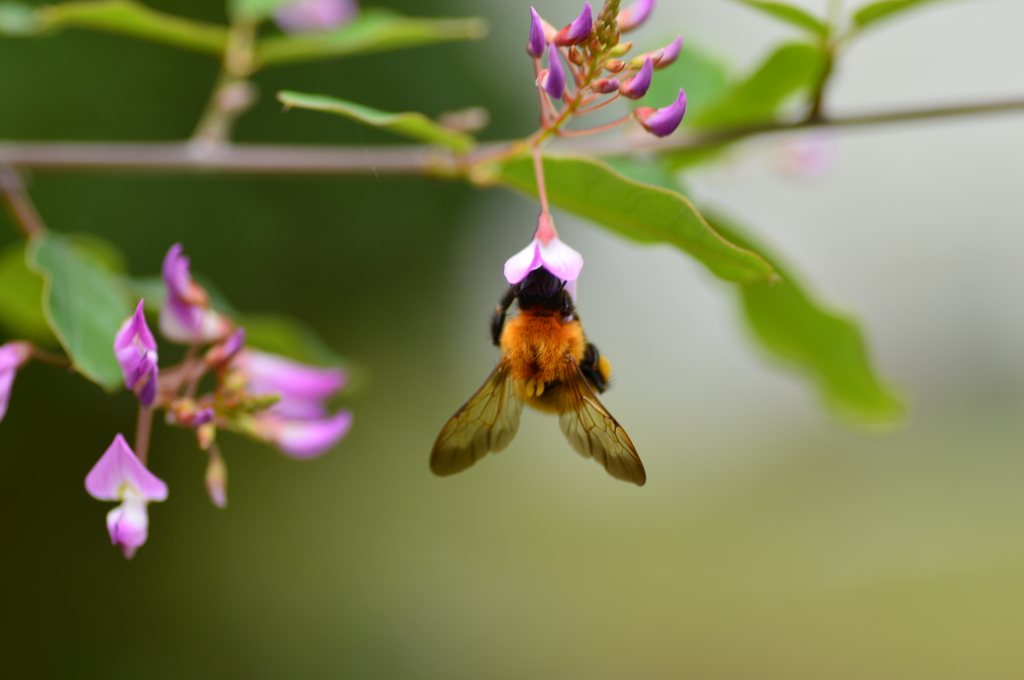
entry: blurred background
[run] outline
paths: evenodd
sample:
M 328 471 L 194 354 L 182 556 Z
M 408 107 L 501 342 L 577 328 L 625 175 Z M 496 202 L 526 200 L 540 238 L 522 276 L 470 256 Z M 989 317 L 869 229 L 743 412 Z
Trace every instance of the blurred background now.
M 777 172 L 789 139 L 757 140 L 688 179 L 695 196 L 734 215 L 791 262 L 822 296 L 861 319 L 878 365 L 909 397 L 906 424 L 885 434 L 849 431 L 829 417 L 805 382 L 766 361 L 744 332 L 734 291 L 670 247 L 641 247 L 558 212 L 561 236 L 586 257 L 578 301 L 590 337 L 613 362 L 616 383 L 603 402 L 628 430 L 648 469 L 643 490 L 617 481 L 567 447 L 554 419 L 528 412 L 511 448 L 452 478 L 434 478 L 426 465 L 442 424 L 481 383 L 498 358 L 487 337 L 487 316 L 503 289 L 502 263 L 531 237 L 538 207 L 519 195 L 413 178 L 278 178 L 41 172 L 30 178 L 32 196 L 52 229 L 101 235 L 126 250 L 134 275 L 155 274 L 169 245 L 183 241 L 194 265 L 242 310 L 288 312 L 309 322 L 341 353 L 366 363 L 372 381 L 347 402 L 357 414 L 350 436 L 326 456 L 303 464 L 234 436 L 221 440 L 230 473 L 228 510 L 213 508 L 202 485 L 206 459 L 187 432 L 156 424 L 150 466 L 170 487 L 170 501 L 150 506 L 150 540 L 129 563 L 107 540 L 104 505 L 86 495 L 82 479 L 118 431 L 133 432 L 136 405 L 130 393 L 107 399 L 93 384 L 38 363 L 19 374 L 0 438 L 0 667 L 5 677 L 158 678 L 1019 678 L 1024 673 L 1024 320 L 1019 298 L 1024 287 L 1024 116 L 1002 115 L 841 132 L 832 139 L 838 164 L 813 181 Z M 239 141 L 370 144 L 395 140 L 342 119 L 300 110 L 283 114 L 272 95 L 281 88 L 326 93 L 392 111 L 488 107 L 493 139 L 526 135 L 537 122 L 526 40 L 529 3 L 462 0 L 389 0 L 377 3 L 414 15 L 484 15 L 493 27 L 486 40 L 268 70 L 256 76 L 263 98 L 238 125 Z M 114 36 L 70 30 L 42 40 L 0 40 L 0 139 L 168 140 L 190 135 L 217 76 L 212 58 Z M 939 3 L 874 30 L 847 55 L 830 93 L 831 112 L 852 113 L 1018 96 L 1024 91 L 1024 5 L 1017 0 Z M 637 41 L 650 49 L 679 33 L 745 70 L 793 31 L 725 0 L 664 1 Z M 208 0 L 146 0 L 157 9 L 223 22 L 221 3 Z M 579 13 L 577 1 L 538 0 L 537 10 L 558 26 Z M 2 216 L 0 248 L 18 238 Z M 823 14 L 825 0 L 806 0 L 802 5 Z

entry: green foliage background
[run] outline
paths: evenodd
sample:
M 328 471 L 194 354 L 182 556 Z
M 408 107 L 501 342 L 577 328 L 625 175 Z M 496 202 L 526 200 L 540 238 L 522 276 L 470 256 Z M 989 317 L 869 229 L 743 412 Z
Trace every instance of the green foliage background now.
M 823 420 L 808 389 L 750 358 L 733 292 L 673 251 L 636 246 L 557 213 L 563 236 L 587 257 L 579 298 L 589 334 L 616 366 L 616 385 L 605 400 L 640 448 L 651 481 L 642 491 L 616 482 L 572 453 L 549 418 L 528 416 L 513 447 L 452 479 L 435 479 L 427 469 L 428 448 L 447 417 L 483 381 L 495 358 L 486 337 L 486 317 L 502 289 L 501 263 L 529 238 L 536 207 L 518 195 L 420 179 L 231 177 L 38 173 L 30 186 L 40 211 L 54 230 L 99 235 L 124 248 L 132 275 L 153 275 L 170 243 L 184 242 L 195 266 L 243 312 L 286 312 L 308 321 L 341 353 L 361 359 L 372 371 L 366 388 L 347 401 L 357 413 L 353 432 L 335 451 L 304 464 L 234 437 L 222 441 L 230 475 L 228 511 L 214 509 L 201 486 L 205 460 L 186 433 L 156 424 L 151 468 L 171 486 L 169 502 L 151 506 L 151 540 L 130 563 L 107 543 L 103 505 L 85 495 L 83 477 L 117 431 L 132 432 L 135 400 L 38 364 L 18 375 L 8 417 L 0 425 L 0 672 L 11 677 L 596 678 L 1009 678 L 1024 672 L 1024 456 L 1024 342 L 1013 253 L 1019 249 L 1021 129 L 1020 120 L 854 135 L 843 196 L 864 192 L 862 218 L 888 224 L 890 249 L 873 228 L 860 238 L 846 215 L 801 229 L 827 189 L 754 185 L 734 203 L 764 240 L 828 294 L 861 311 L 883 366 L 913 395 L 907 426 L 885 438 L 846 433 Z M 386 111 L 439 111 L 480 104 L 492 111 L 491 137 L 528 134 L 535 120 L 529 66 L 521 51 L 527 22 L 508 24 L 509 9 L 478 2 L 389 0 L 386 6 L 414 15 L 485 14 L 498 29 L 490 40 L 271 69 L 256 76 L 262 100 L 237 126 L 240 141 L 371 143 L 394 141 L 388 134 L 310 111 L 282 114 L 273 94 L 282 89 L 327 93 Z M 116 37 L 70 30 L 45 40 L 0 40 L 0 139 L 165 140 L 190 135 L 217 75 L 209 57 Z M 772 38 L 794 37 L 751 12 L 704 1 L 683 15 L 703 43 L 764 30 Z M 958 153 L 949 170 L 969 190 L 958 205 L 929 209 L 913 174 Z M 223 20 L 223 7 L 207 0 L 149 0 L 152 7 L 211 21 Z M 913 44 L 932 47 L 927 20 L 903 41 L 866 43 L 896 63 Z M 944 153 L 909 161 L 892 150 L 915 133 L 945 146 Z M 573 4 L 537 8 L 554 22 L 574 16 Z M 714 177 L 700 185 L 710 200 L 729 197 Z M 896 166 L 905 185 L 870 180 Z M 0 248 L 17 241 L 2 216 Z M 999 253 L 974 241 L 1003 234 Z M 1009 1 L 990 11 L 1020 17 Z M 852 85 L 871 61 L 851 66 Z M 989 124 L 1006 143 L 992 150 Z

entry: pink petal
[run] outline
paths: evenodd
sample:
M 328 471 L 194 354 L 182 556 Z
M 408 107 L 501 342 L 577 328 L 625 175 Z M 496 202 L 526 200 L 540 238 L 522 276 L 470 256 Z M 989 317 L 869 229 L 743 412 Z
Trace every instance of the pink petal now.
M 164 501 L 169 493 L 166 484 L 146 468 L 137 458 L 122 436 L 118 434 L 111 445 L 86 476 L 85 485 L 87 492 L 97 500 L 122 500 L 128 490 L 148 501 Z
M 110 511 L 107 516 L 107 526 L 113 544 L 120 547 L 126 559 L 131 559 L 139 547 L 146 542 L 148 535 L 148 514 L 145 500 L 136 495 L 129 493 L 121 504 Z
M 296 33 L 332 30 L 340 27 L 349 22 L 359 11 L 358 5 L 352 0 L 300 0 L 286 4 L 274 14 L 275 21 L 282 30 L 289 33 Z
M 16 373 L 16 369 L 12 367 L 5 369 L 0 365 L 0 421 L 2 421 L 6 414 L 12 389 L 13 383 Z
M 332 418 L 320 420 L 289 420 L 278 423 L 272 441 L 283 452 L 293 457 L 307 459 L 321 455 L 342 439 L 351 427 L 353 416 L 348 409 L 337 412 Z
M 542 265 L 542 261 L 540 251 L 540 244 L 538 240 L 534 239 L 527 247 L 507 260 L 504 266 L 504 274 L 506 279 L 510 285 L 516 285 L 526 278 L 529 273 Z
M 558 279 L 569 282 L 578 278 L 583 265 L 583 259 L 580 254 L 557 238 L 553 238 L 547 245 L 539 244 L 538 251 L 545 268 Z
M 654 7 L 654 0 L 638 0 L 630 6 L 620 11 L 617 17 L 617 23 L 621 32 L 626 32 L 634 29 L 644 22 L 648 18 Z

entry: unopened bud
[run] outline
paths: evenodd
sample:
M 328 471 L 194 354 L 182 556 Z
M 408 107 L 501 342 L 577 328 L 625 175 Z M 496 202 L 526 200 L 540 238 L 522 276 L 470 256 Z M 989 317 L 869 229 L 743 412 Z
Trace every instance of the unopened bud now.
M 649 89 L 652 82 L 653 70 L 653 65 L 651 59 L 647 58 L 637 75 L 627 80 L 621 85 L 620 90 L 621 94 L 631 99 L 639 99 L 643 97 Z
M 618 73 L 622 71 L 626 66 L 625 62 L 615 59 L 611 59 L 606 62 L 605 67 L 607 71 L 614 73 Z
M 659 137 L 664 137 L 675 131 L 680 124 L 684 116 L 686 108 L 686 93 L 681 89 L 677 100 L 672 104 L 661 109 L 654 109 L 647 107 L 640 107 L 635 110 L 633 115 L 646 130 Z
M 196 430 L 197 441 L 199 446 L 202 450 L 209 450 L 210 446 L 215 442 L 217 430 L 215 424 L 211 422 L 200 426 Z
M 632 41 L 624 43 L 621 43 L 609 50 L 609 55 L 612 57 L 619 57 L 623 56 L 629 52 L 632 48 L 634 43 Z
M 578 18 L 558 32 L 554 38 L 554 44 L 561 46 L 566 46 L 577 45 L 585 41 L 589 38 L 593 25 L 592 10 L 589 2 L 585 2 L 583 10 Z
M 214 367 L 222 365 L 234 357 L 235 354 L 242 349 L 245 339 L 245 332 L 243 328 L 239 327 L 233 333 L 223 340 L 212 347 L 204 356 L 204 363 L 209 367 Z
M 602 78 L 592 82 L 590 87 L 595 92 L 602 94 L 608 94 L 617 91 L 621 85 L 617 79 L 610 79 Z
M 193 399 L 181 398 L 173 401 L 167 412 L 167 423 L 191 428 L 195 428 L 213 421 L 215 414 L 213 409 L 209 407 L 200 408 Z
M 226 485 L 227 487 L 227 469 L 224 461 L 217 448 L 213 447 L 210 451 L 210 455 L 205 477 L 205 483 L 208 494 L 212 502 L 219 508 L 225 508 L 227 504 Z
M 569 61 L 578 66 L 582 65 L 584 61 L 582 54 L 575 47 L 571 47 L 568 52 Z
M 595 38 L 590 42 L 589 47 L 592 53 L 598 53 L 602 46 L 599 38 Z

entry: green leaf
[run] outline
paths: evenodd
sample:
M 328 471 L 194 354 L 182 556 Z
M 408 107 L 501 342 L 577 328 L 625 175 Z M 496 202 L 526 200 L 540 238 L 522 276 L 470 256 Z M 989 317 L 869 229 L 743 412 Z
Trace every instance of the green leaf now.
M 0 2 L 0 35 L 19 37 L 35 35 L 45 30 L 45 26 L 41 24 L 36 15 L 34 7 L 18 2 Z
M 589 157 L 544 157 L 544 168 L 548 197 L 552 204 L 593 221 L 632 240 L 647 243 L 668 243 L 686 251 L 722 279 L 742 282 L 773 278 L 773 267 L 756 253 L 737 247 L 715 232 L 687 199 L 675 192 L 633 181 L 612 170 L 608 165 Z M 536 195 L 536 184 L 531 157 L 519 157 L 496 167 L 499 182 L 531 195 Z
M 26 243 L 17 243 L 0 252 L 0 322 L 13 337 L 23 338 L 49 345 L 56 344 L 56 339 L 50 329 L 43 311 L 44 278 L 28 269 L 25 259 Z
M 397 134 L 432 143 L 443 145 L 460 152 L 470 151 L 476 142 L 471 136 L 445 127 L 418 112 L 388 113 L 358 104 L 327 96 L 286 91 L 278 92 L 277 98 L 289 108 L 294 107 L 334 113 L 368 125 L 385 129 Z
M 813 15 L 799 7 L 779 2 L 771 2 L 760 0 L 733 0 L 739 3 L 760 11 L 819 36 L 826 36 L 829 31 L 828 26 L 822 21 Z
M 339 366 L 344 363 L 309 326 L 295 318 L 286 315 L 263 313 L 265 314 L 246 314 L 237 320 L 239 325 L 245 328 L 247 345 L 255 348 L 289 357 L 304 363 L 321 366 Z
M 675 63 L 659 72 L 653 80 L 646 96 L 640 100 L 627 100 L 634 109 L 640 106 L 665 106 L 676 100 L 680 89 L 686 90 L 688 115 L 683 121 L 683 125 L 687 125 L 691 117 L 707 108 L 725 89 L 729 76 L 728 69 L 722 61 L 700 47 L 685 42 Z
M 791 97 L 800 92 L 813 89 L 819 82 L 826 66 L 826 57 L 817 47 L 806 43 L 790 43 L 779 48 L 748 78 L 732 86 L 707 108 L 698 114 L 691 122 L 691 126 L 705 129 L 740 127 L 766 123 L 774 121 L 782 104 Z
M 229 0 L 228 5 L 229 15 L 234 19 L 242 22 L 257 23 L 270 17 L 281 6 L 296 0 Z
M 387 51 L 451 41 L 482 38 L 488 33 L 487 23 L 481 19 L 407 18 L 389 11 L 377 9 L 367 9 L 354 21 L 335 31 L 273 36 L 259 40 L 256 50 L 256 61 L 259 66 Z
M 874 24 L 884 19 L 890 18 L 895 14 L 937 1 L 935 0 L 883 0 L 883 1 L 870 4 L 859 9 L 853 16 L 853 22 L 856 28 L 861 29 Z
M 782 280 L 774 282 L 752 282 L 740 287 L 746 319 L 755 337 L 771 355 L 810 376 L 816 383 L 827 404 L 837 413 L 852 420 L 867 423 L 889 423 L 899 420 L 903 414 L 903 404 L 894 391 L 878 377 L 871 363 L 862 331 L 854 320 L 830 309 L 816 300 L 805 288 L 791 270 L 782 266 L 778 258 L 755 243 L 735 226 L 721 217 L 704 213 L 717 231 L 734 243 L 766 254 L 777 268 Z
M 40 7 L 35 14 L 42 25 L 49 28 L 80 27 L 120 34 L 192 50 L 219 55 L 225 51 L 228 31 L 226 27 L 197 21 L 159 12 L 132 0 L 82 0 Z
M 89 250 L 76 245 L 74 241 L 51 231 L 32 239 L 27 254 L 28 266 L 45 278 L 44 309 L 49 325 L 71 359 L 76 370 L 110 392 L 122 385 L 121 371 L 113 351 L 114 339 L 121 324 L 131 314 L 128 293 L 119 276 Z

